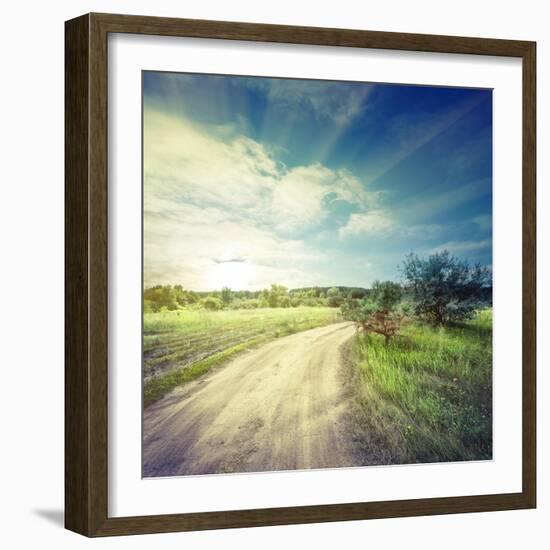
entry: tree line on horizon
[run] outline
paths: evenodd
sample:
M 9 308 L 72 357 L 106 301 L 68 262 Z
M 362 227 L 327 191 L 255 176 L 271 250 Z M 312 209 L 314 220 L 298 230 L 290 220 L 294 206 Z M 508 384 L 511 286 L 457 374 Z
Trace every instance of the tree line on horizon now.
M 366 332 L 376 332 L 383 335 L 388 343 L 406 320 L 415 317 L 436 325 L 443 325 L 471 318 L 480 305 L 490 305 L 492 301 L 492 276 L 490 270 L 478 264 L 471 265 L 465 260 L 460 260 L 445 250 L 423 258 L 413 253 L 406 256 L 400 267 L 403 283 L 391 281 L 375 281 L 370 288 L 337 286 L 290 289 L 282 285 L 272 284 L 270 288 L 256 291 L 236 291 L 224 286 L 220 291 L 200 292 L 185 289 L 180 285 L 157 285 L 144 289 L 144 312 L 171 311 L 181 309 L 202 309 L 213 311 L 229 309 L 284 308 L 305 306 L 341 308 L 343 317 L 356 323 Z
M 184 289 L 182 285 L 156 285 L 144 289 L 144 312 L 172 311 L 183 308 L 204 309 L 213 311 L 227 309 L 283 308 L 304 306 L 315 307 L 339 307 L 346 298 L 361 299 L 368 295 L 369 289 L 354 287 L 339 286 L 331 287 L 308 287 L 293 289 L 277 284 L 272 284 L 270 288 L 255 291 L 243 290 L 233 290 L 228 287 L 224 287 L 218 291 L 203 292 Z

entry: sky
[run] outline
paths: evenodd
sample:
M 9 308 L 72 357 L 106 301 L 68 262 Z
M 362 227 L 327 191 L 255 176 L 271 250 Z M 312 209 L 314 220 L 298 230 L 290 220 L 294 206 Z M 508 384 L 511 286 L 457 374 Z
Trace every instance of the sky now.
M 258 290 L 276 283 L 292 288 L 315 286 L 370 286 L 374 280 L 399 280 L 402 261 L 412 251 L 422 257 L 444 249 L 469 262 L 492 267 L 492 90 L 350 82 L 152 72 L 145 71 L 143 83 L 144 285 L 175 284 L 197 291 L 211 291 L 227 286 L 235 290 Z

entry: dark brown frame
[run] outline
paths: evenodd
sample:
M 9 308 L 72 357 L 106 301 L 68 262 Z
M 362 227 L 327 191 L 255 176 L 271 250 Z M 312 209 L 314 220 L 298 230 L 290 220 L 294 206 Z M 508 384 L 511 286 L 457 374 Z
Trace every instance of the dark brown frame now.
M 536 504 L 536 99 L 536 46 L 535 42 L 351 30 L 103 14 L 88 14 L 66 22 L 65 33 L 66 122 L 65 151 L 66 318 L 65 325 L 65 527 L 87 536 L 101 536 L 350 520 L 533 508 Z M 108 441 L 107 380 L 107 298 L 108 294 L 107 267 L 107 41 L 108 33 L 122 33 L 338 46 L 513 57 L 521 58 L 523 66 L 523 326 L 522 376 L 523 418 L 523 484 L 521 493 L 293 507 L 131 517 L 108 517 L 107 449 Z

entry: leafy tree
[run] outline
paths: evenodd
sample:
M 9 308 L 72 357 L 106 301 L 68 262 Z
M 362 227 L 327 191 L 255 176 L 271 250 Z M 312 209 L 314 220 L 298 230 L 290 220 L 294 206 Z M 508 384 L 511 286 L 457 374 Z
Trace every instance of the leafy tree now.
M 371 299 L 376 304 L 382 309 L 389 310 L 393 310 L 402 299 L 402 288 L 400 284 L 390 281 L 379 282 L 381 281 L 375 281 L 372 286 Z
M 284 297 L 288 296 L 288 292 L 286 287 L 282 285 L 272 284 L 270 289 L 267 292 L 267 301 L 270 307 L 274 308 L 279 307 L 284 307 L 281 305 Z
M 149 313 L 159 311 L 157 310 L 155 305 L 151 300 L 145 299 L 144 298 L 143 305 L 143 312 L 145 313 Z
M 348 297 L 354 299 L 361 299 L 367 296 L 367 294 L 368 294 L 366 290 L 361 288 L 353 288 L 348 291 Z
M 233 293 L 229 287 L 223 287 L 221 291 L 221 298 L 222 302 L 226 305 L 228 305 L 232 302 L 233 298 Z
M 201 305 L 206 309 L 214 311 L 222 309 L 223 305 L 223 303 L 220 298 L 216 297 L 218 296 L 209 295 L 201 300 Z
M 279 300 L 279 307 L 286 308 L 288 308 L 292 306 L 291 300 L 289 295 L 288 294 L 284 294 Z
M 327 290 L 327 302 L 330 307 L 340 307 L 344 301 L 344 297 L 338 288 L 334 287 Z
M 241 304 L 241 308 L 244 309 L 254 309 L 259 308 L 261 304 L 259 299 L 249 299 L 247 300 L 243 300 Z
M 342 305 L 342 313 L 345 318 L 355 321 L 360 328 L 366 333 L 376 333 L 384 336 L 386 345 L 390 343 L 392 337 L 399 332 L 402 324 L 406 318 L 406 310 L 401 306 L 402 288 L 398 283 L 387 281 L 382 282 L 374 281 L 370 295 L 362 300 L 356 300 L 349 297 Z
M 188 304 L 193 304 L 197 303 L 200 299 L 199 295 L 194 291 L 188 290 L 186 296 Z
M 491 284 L 491 274 L 489 270 L 479 265 L 470 266 L 467 261 L 462 261 L 445 250 L 431 255 L 427 258 L 420 258 L 412 253 L 406 257 L 402 267 L 402 271 L 412 298 L 415 303 L 415 313 L 434 325 L 442 325 L 471 318 L 482 301 L 487 289 Z
M 183 288 L 181 285 L 175 285 L 173 288 L 173 294 L 174 298 L 178 305 L 184 307 L 187 303 L 187 293 Z
M 178 309 L 178 303 L 176 300 L 172 287 L 169 285 L 157 285 L 152 287 L 151 287 L 144 290 L 144 298 L 148 303 L 148 307 L 150 307 L 152 311 L 159 311 L 164 308 L 164 309 L 173 310 Z

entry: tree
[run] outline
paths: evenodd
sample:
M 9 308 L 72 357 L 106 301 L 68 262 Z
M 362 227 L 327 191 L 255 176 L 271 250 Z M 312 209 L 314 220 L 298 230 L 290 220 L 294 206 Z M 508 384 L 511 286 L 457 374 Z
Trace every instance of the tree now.
M 375 281 L 372 286 L 371 297 L 372 301 L 377 304 L 382 309 L 389 310 L 393 310 L 401 300 L 403 292 L 400 284 L 390 281 L 379 282 L 381 281 Z
M 233 298 L 233 293 L 229 287 L 223 287 L 221 291 L 221 298 L 222 302 L 226 305 L 228 305 L 232 302 Z
M 279 301 L 279 307 L 286 308 L 292 307 L 292 305 L 290 297 L 288 294 L 286 294 L 282 296 Z
M 340 307 L 344 301 L 344 297 L 338 288 L 334 287 L 327 290 L 327 302 L 330 307 Z
M 173 292 L 174 298 L 179 306 L 185 306 L 187 303 L 187 293 L 183 288 L 181 285 L 175 285 L 173 288 Z
M 480 306 L 487 289 L 491 284 L 491 274 L 489 270 L 477 264 L 472 267 L 466 261 L 462 261 L 445 250 L 431 255 L 427 258 L 420 258 L 412 253 L 408 255 L 403 263 L 402 271 L 410 293 L 415 303 L 415 313 L 432 324 L 438 326 L 471 318 L 475 312 Z
M 194 304 L 198 302 L 200 298 L 197 292 L 189 290 L 188 289 L 186 296 L 187 302 L 190 304 Z
M 176 300 L 172 287 L 169 285 L 158 285 L 144 289 L 144 298 L 148 303 L 148 307 L 150 307 L 152 311 L 159 311 L 162 309 L 173 310 L 178 309 L 178 303 Z
M 271 308 L 281 307 L 282 302 L 283 298 L 287 296 L 287 289 L 285 286 L 274 284 L 272 284 L 270 289 L 267 292 L 267 302 Z
M 365 333 L 376 333 L 384 336 L 386 346 L 390 343 L 392 337 L 398 333 L 406 317 L 406 310 L 401 306 L 402 288 L 398 283 L 387 281 L 381 282 L 375 281 L 368 296 L 362 300 L 356 300 L 350 297 L 342 304 L 342 313 L 345 318 L 356 322 Z
M 210 295 L 205 298 L 201 300 L 201 305 L 205 308 L 213 311 L 222 309 L 223 305 L 222 301 L 218 297 L 211 295 Z

